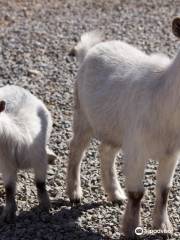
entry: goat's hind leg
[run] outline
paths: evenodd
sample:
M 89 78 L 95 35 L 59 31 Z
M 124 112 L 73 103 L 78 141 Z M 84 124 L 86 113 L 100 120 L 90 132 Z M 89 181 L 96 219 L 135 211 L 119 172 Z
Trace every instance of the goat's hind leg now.
M 5 172 L 7 173 L 3 173 L 3 178 L 5 189 L 5 196 L 6 194 L 5 201 L 5 206 L 2 213 L 0 217 L 0 221 L 3 222 L 8 222 L 8 223 L 13 221 L 15 217 L 17 207 L 16 206 L 15 198 L 16 186 L 16 178 L 17 174 L 16 169 L 9 169 L 9 170 Z
M 175 167 L 177 162 L 175 157 L 173 157 L 169 159 L 165 159 L 165 161 L 161 160 L 159 164 L 157 175 L 156 194 L 156 200 L 154 212 L 153 221 L 153 226 L 157 229 L 163 229 L 161 230 L 172 232 L 173 228 L 169 219 L 167 208 L 168 196 L 170 188 L 172 184 L 172 180 Z
M 125 194 L 118 181 L 118 180 L 115 167 L 115 158 L 117 153 L 119 149 L 116 148 L 110 145 L 108 145 L 103 143 L 100 145 L 100 149 L 101 167 L 101 171 L 102 179 L 104 187 L 105 190 L 108 195 L 109 200 L 113 202 L 121 202 L 126 199 L 126 198 Z
M 50 203 L 48 194 L 46 188 L 46 184 L 47 166 L 47 156 L 45 150 L 40 156 L 40 153 L 38 158 L 37 156 L 35 161 L 33 161 L 33 167 L 35 175 L 35 182 L 37 190 L 37 193 L 39 201 L 40 206 L 43 210 L 48 211 L 50 207 Z M 39 158 L 38 160 L 36 159 Z
M 126 178 L 126 186 L 128 198 L 128 202 L 127 204 L 123 222 L 123 231 L 126 235 L 127 237 L 131 238 L 135 237 L 135 230 L 141 223 L 140 208 L 141 204 L 141 200 L 143 197 L 144 193 L 144 189 L 143 182 L 144 174 L 145 162 L 141 156 L 137 157 L 132 154 L 132 158 L 126 159 L 126 174 L 125 172 Z M 133 156 L 134 156 L 134 160 L 133 161 Z
M 69 160 L 68 164 L 67 179 L 67 187 L 66 191 L 69 198 L 71 202 L 75 203 L 79 203 L 81 199 L 82 195 L 81 183 L 80 178 L 80 169 L 81 161 L 83 157 L 83 154 L 86 148 L 87 147 L 91 137 L 91 130 L 89 125 L 84 115 L 80 110 L 81 109 L 75 109 L 73 123 L 73 138 L 71 139 L 70 146 Z

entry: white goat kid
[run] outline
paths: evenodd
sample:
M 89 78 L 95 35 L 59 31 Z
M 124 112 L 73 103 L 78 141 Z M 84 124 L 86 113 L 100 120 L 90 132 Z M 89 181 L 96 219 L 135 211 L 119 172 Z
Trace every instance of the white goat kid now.
M 80 63 L 80 67 L 75 85 L 75 103 L 73 129 L 74 135 L 71 141 L 69 162 L 67 178 L 67 193 L 71 201 L 79 201 L 82 195 L 80 180 L 80 164 L 83 153 L 89 142 L 91 137 L 96 137 L 102 142 L 100 147 L 102 175 L 104 187 L 111 201 L 123 200 L 125 195 L 118 182 L 114 165 L 114 159 L 117 152 L 122 148 L 125 156 L 125 167 L 126 185 L 128 201 L 124 217 L 123 228 L 124 233 L 128 236 L 133 236 L 135 228 L 140 224 L 140 203 L 144 193 L 143 179 L 144 175 L 144 170 L 146 163 L 149 158 L 155 159 L 159 161 L 159 166 L 157 176 L 156 202 L 153 220 L 154 227 L 166 230 L 172 230 L 172 226 L 169 220 L 167 209 L 168 194 L 177 160 L 178 151 L 180 147 L 180 53 L 172 60 L 163 55 L 157 54 L 147 55 L 141 51 L 127 44 L 120 41 L 115 41 L 101 42 L 101 38 L 95 33 L 91 32 L 82 36 L 81 40 L 75 48 L 73 52 L 77 57 Z M 172 27 L 175 35 L 180 37 L 180 18 L 175 18 Z
M 14 218 L 16 210 L 15 195 L 16 181 L 17 169 L 24 169 L 33 168 L 35 173 L 35 179 L 40 205 L 47 210 L 49 207 L 49 200 L 45 185 L 47 166 L 47 159 L 48 157 L 52 158 L 52 152 L 46 147 L 50 136 L 52 125 L 51 115 L 43 103 L 25 89 L 15 86 L 7 86 L 0 88 L 0 170 L 2 174 L 5 187 L 6 197 L 6 204 L 1 216 L 1 220 L 10 222 Z

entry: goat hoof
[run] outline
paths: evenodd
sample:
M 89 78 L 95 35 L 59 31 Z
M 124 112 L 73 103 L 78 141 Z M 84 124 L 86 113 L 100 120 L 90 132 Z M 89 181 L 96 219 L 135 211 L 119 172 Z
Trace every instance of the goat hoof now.
M 123 223 L 123 232 L 128 239 L 137 239 L 139 236 L 140 235 L 142 236 L 143 234 L 143 230 L 142 228 L 142 233 L 140 234 L 138 236 L 139 230 L 138 233 L 136 229 L 139 228 L 140 230 L 141 223 L 141 219 L 136 212 L 137 211 L 135 208 L 135 213 L 134 211 L 132 216 L 131 214 L 132 210 L 128 208 L 127 208 L 124 216 Z
M 49 205 L 51 204 L 43 204 L 41 202 L 39 206 L 40 208 L 43 212 L 49 212 L 51 206 Z
M 40 200 L 40 201 L 39 205 L 42 211 L 49 212 L 51 206 L 48 196 L 45 197 Z
M 40 206 L 41 210 L 45 212 L 49 212 L 49 211 L 51 207 L 50 203 L 41 203 Z
M 173 233 L 173 227 L 168 217 L 166 218 L 161 222 L 155 223 L 153 224 L 155 229 L 159 229 L 162 230 L 162 234 L 166 234 L 168 235 Z
M 5 223 L 3 222 L 9 223 L 13 223 L 15 220 L 15 215 L 16 217 L 15 212 L 16 211 L 12 211 L 4 209 L 0 217 L 0 223 Z
M 81 187 L 79 188 L 74 189 L 76 190 L 69 190 L 68 188 L 67 194 L 69 198 L 71 203 L 78 204 L 80 204 L 82 196 L 82 191 Z
M 173 231 L 173 227 L 170 221 L 166 221 L 168 222 L 164 222 L 161 227 L 162 230 L 166 233 L 167 232 L 168 233 L 172 233 Z
M 70 203 L 73 204 L 77 205 L 81 203 L 81 199 L 80 198 L 72 199 L 70 197 Z
M 119 203 L 117 204 L 121 204 L 127 199 L 125 194 L 123 190 L 119 191 L 115 191 L 112 195 L 112 193 L 108 195 L 110 196 L 108 197 L 110 201 L 114 204 Z
M 130 227 L 127 229 L 124 228 L 123 231 L 125 235 L 126 239 L 130 240 L 129 239 L 135 240 L 138 239 L 143 235 L 138 235 L 135 233 L 136 227 L 135 229 Z

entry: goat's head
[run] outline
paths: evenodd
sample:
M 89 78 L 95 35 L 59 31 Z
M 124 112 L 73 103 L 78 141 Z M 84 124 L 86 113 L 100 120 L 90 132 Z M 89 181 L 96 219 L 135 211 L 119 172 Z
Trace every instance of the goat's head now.
M 5 110 L 6 102 L 3 100 L 1 100 L 0 103 L 0 112 L 3 112 Z
M 180 17 L 175 17 L 172 22 L 172 31 L 175 36 L 179 38 L 180 38 Z

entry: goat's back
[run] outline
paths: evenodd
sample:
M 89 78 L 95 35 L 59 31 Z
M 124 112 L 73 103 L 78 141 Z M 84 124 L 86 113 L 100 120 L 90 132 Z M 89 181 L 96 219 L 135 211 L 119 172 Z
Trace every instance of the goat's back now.
M 35 157 L 35 155 L 41 154 L 41 150 L 44 151 L 50 134 L 51 128 L 51 118 L 50 114 L 44 104 L 38 99 L 29 92 L 21 87 L 13 86 L 6 86 L 1 88 L 0 89 L 0 100 L 4 100 L 6 102 L 6 106 L 5 110 L 0 115 L 0 157 L 6 159 L 8 158 L 10 161 L 14 161 L 14 157 L 18 163 L 20 168 L 24 168 L 28 167 L 31 158 Z
M 158 87 L 159 80 L 166 69 L 170 62 L 169 58 L 165 56 L 156 54 L 148 55 L 128 44 L 120 41 L 113 41 L 109 42 L 103 42 L 97 44 L 89 50 L 79 70 L 77 79 L 78 95 L 81 106 L 92 128 L 97 136 L 101 139 L 105 138 L 112 139 L 118 139 L 117 142 L 119 142 L 120 136 L 128 129 L 134 128 L 146 113 L 151 114 L 150 112 L 152 96 L 152 92 Z

